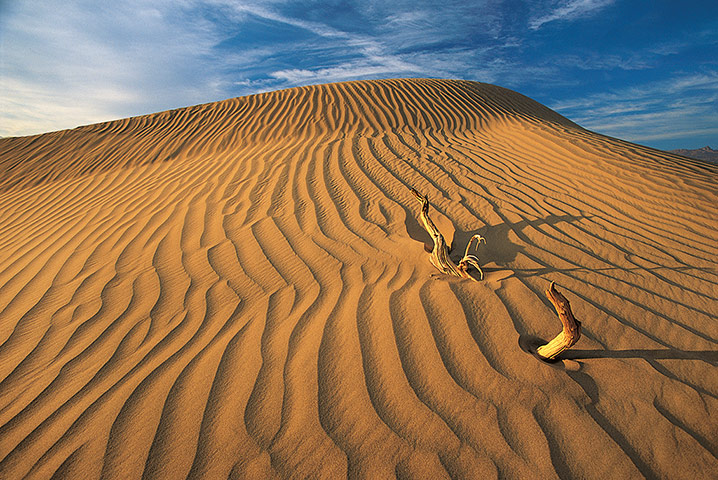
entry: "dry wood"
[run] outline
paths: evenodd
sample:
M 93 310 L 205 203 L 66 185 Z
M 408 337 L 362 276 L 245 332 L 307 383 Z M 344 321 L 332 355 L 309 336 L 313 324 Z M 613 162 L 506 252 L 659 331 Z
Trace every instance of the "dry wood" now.
M 482 280 L 483 278 L 483 272 L 479 265 L 478 256 L 468 254 L 472 244 L 476 239 L 476 249 L 482 240 L 486 243 L 485 238 L 479 235 L 474 235 L 470 240 L 466 248 L 465 255 L 460 261 L 458 265 L 453 262 L 449 255 L 450 250 L 444 238 L 429 216 L 429 203 L 428 196 L 422 195 L 416 190 L 411 187 L 411 192 L 422 205 L 420 217 L 424 227 L 432 238 L 433 242 L 433 249 L 430 256 L 430 261 L 440 272 L 450 275 L 471 279 L 475 281 L 477 280 L 467 272 L 472 265 L 479 273 Z
M 547 296 L 553 305 L 563 326 L 562 331 L 553 339 L 549 343 L 538 348 L 537 352 L 543 359 L 555 359 L 559 354 L 573 345 L 579 340 L 581 331 L 581 324 L 574 316 L 571 310 L 570 303 L 555 287 L 555 282 L 551 282 L 550 286 L 546 291 Z

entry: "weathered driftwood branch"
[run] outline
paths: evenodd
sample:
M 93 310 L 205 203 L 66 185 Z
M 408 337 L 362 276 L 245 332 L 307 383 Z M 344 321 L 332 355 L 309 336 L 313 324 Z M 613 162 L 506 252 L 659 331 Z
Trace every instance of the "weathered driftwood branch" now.
M 466 248 L 465 255 L 460 261 L 458 265 L 453 262 L 449 255 L 450 250 L 444 238 L 429 216 L 429 205 L 428 196 L 422 195 L 416 190 L 411 187 L 411 192 L 422 205 L 420 214 L 420 218 L 425 228 L 433 240 L 433 249 L 430 256 L 430 261 L 440 272 L 450 275 L 471 279 L 475 281 L 477 280 L 467 272 L 472 265 L 478 271 L 482 280 L 483 278 L 483 272 L 479 264 L 478 258 L 474 255 L 469 254 L 470 247 L 475 239 L 476 241 L 476 249 L 482 240 L 486 243 L 485 238 L 479 235 L 474 235 L 470 240 Z
M 547 296 L 553 305 L 563 326 L 562 331 L 553 339 L 548 344 L 541 346 L 537 349 L 537 353 L 544 359 L 555 359 L 559 354 L 573 345 L 579 340 L 581 331 L 581 324 L 574 316 L 571 310 L 569 301 L 559 292 L 555 289 L 555 282 L 551 282 L 550 286 L 546 291 Z

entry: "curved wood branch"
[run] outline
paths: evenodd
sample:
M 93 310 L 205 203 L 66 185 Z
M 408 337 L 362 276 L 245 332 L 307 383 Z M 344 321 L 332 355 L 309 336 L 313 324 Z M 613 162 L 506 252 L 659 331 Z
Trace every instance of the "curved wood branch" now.
M 486 244 L 486 239 L 480 235 L 476 235 L 472 236 L 467 245 L 464 257 L 461 260 L 458 265 L 458 269 L 463 272 L 465 276 L 469 276 L 467 271 L 470 266 L 473 266 L 478 271 L 480 275 L 480 279 L 483 280 L 483 272 L 479 264 L 479 261 L 477 256 L 469 254 L 469 250 L 474 240 L 476 240 L 476 249 L 477 249 L 482 240 Z
M 486 240 L 481 235 L 474 235 L 470 240 L 467 246 L 465 254 L 458 265 L 453 262 L 449 255 L 449 248 L 443 236 L 429 216 L 429 203 L 428 196 L 422 195 L 412 187 L 410 191 L 422 205 L 420 217 L 424 227 L 431 237 L 433 241 L 433 249 L 430 256 L 430 262 L 440 271 L 445 274 L 471 279 L 475 281 L 477 280 L 467 272 L 472 265 L 480 274 L 480 278 L 483 279 L 483 272 L 479 265 L 478 257 L 469 254 L 469 250 L 474 240 L 477 239 L 477 249 L 482 239 L 486 244 Z
M 551 282 L 550 286 L 546 291 L 547 296 L 553 305 L 563 326 L 562 331 L 553 339 L 548 344 L 541 346 L 537 349 L 537 353 L 544 359 L 555 359 L 560 353 L 574 345 L 580 339 L 581 329 L 581 324 L 574 316 L 571 310 L 570 303 L 555 287 L 555 282 Z

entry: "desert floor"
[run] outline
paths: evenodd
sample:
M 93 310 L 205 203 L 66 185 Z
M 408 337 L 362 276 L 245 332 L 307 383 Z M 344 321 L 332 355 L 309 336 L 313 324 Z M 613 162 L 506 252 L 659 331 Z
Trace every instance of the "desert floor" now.
M 417 79 L 354 82 L 290 89 L 34 136 L 0 139 L 0 478 L 334 478 L 714 478 L 718 471 L 718 167 L 588 132 L 544 106 L 507 89 L 473 82 Z M 472 234 L 487 238 L 476 250 L 486 277 L 480 282 L 439 275 L 424 247 L 431 240 L 418 221 L 419 204 L 408 189 L 412 187 L 429 196 L 432 217 L 460 259 Z M 552 280 L 569 300 L 584 329 L 580 341 L 553 363 L 542 362 L 531 352 L 562 329 L 544 290 Z

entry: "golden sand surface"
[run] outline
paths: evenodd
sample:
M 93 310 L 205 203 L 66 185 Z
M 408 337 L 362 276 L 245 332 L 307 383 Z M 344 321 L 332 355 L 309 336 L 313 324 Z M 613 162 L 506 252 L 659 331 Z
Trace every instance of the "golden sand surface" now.
M 714 478 L 718 471 L 718 167 L 592 133 L 522 95 L 500 87 L 465 81 L 415 79 L 348 82 L 278 91 L 34 136 L 0 139 L 0 479 L 359 478 Z M 451 239 L 458 259 L 472 234 L 487 238 L 477 251 L 486 278 L 480 282 L 437 275 L 423 246 L 429 239 L 418 220 L 419 206 L 409 187 L 428 195 L 436 225 Z M 582 323 L 583 337 L 557 363 L 542 362 L 529 352 L 538 341 L 551 339 L 562 327 L 543 290 L 554 280 Z

